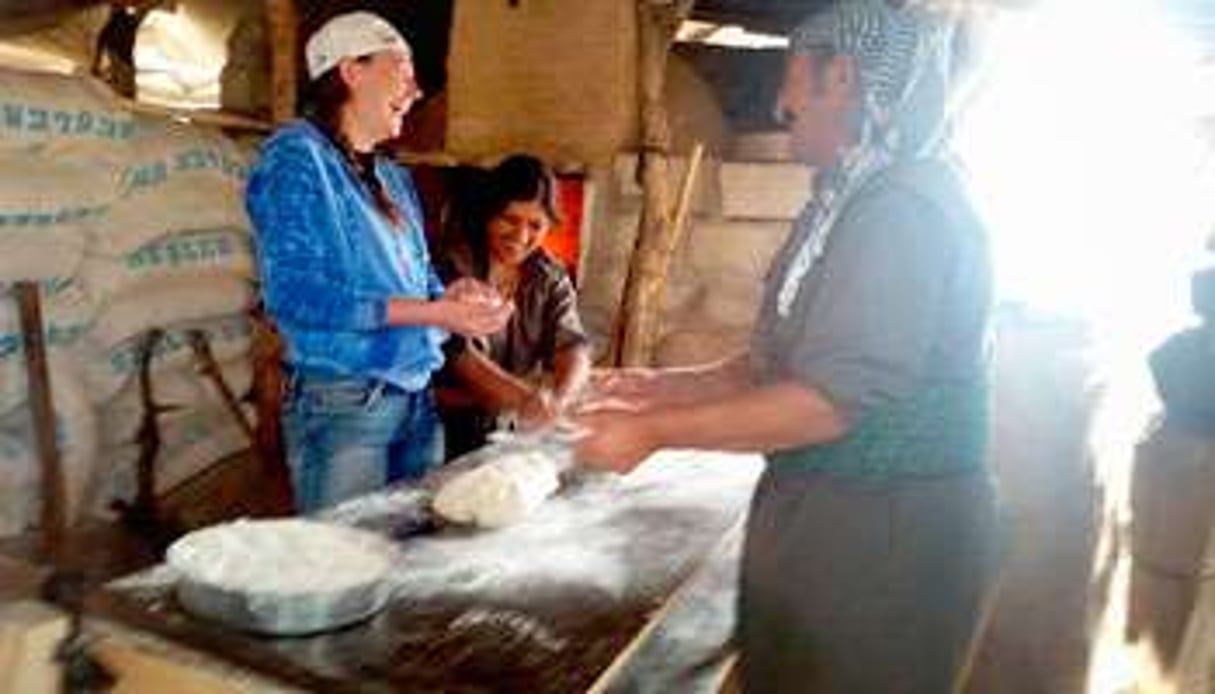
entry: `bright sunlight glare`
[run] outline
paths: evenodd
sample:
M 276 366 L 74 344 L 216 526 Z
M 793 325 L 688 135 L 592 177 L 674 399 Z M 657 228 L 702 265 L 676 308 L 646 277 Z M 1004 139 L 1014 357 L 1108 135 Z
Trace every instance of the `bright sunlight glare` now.
M 1188 276 L 1202 256 L 1202 240 L 1212 227 L 1212 210 L 1203 200 L 1211 182 L 1198 125 L 1202 91 L 1196 49 L 1167 23 L 1157 3 L 1146 0 L 1054 0 L 1035 12 L 1010 13 L 993 31 L 987 88 L 977 97 L 959 131 L 959 151 L 969 166 L 993 226 L 999 297 L 1062 316 L 1081 319 L 1123 349 L 1140 350 L 1189 322 Z
M 968 167 L 992 228 L 999 300 L 1028 307 L 1033 313 L 1081 322 L 1092 339 L 1087 356 L 1104 392 L 1086 440 L 1104 498 L 1102 543 L 1124 536 L 1130 514 L 1125 506 L 1132 456 L 1147 421 L 1160 408 L 1152 392 L 1145 355 L 1169 335 L 1197 321 L 1190 311 L 1189 275 L 1208 258 L 1203 243 L 1215 224 L 1210 146 L 1202 131 L 1203 119 L 1215 112 L 1210 94 L 1215 74 L 1202 72 L 1197 47 L 1169 23 L 1156 0 L 1047 0 L 1034 11 L 1015 11 L 1003 16 L 987 38 L 991 64 L 957 134 L 959 152 Z M 1129 559 L 1122 552 L 1114 560 L 1113 580 L 1093 638 L 1086 691 L 1094 694 L 1165 690 L 1149 645 L 1126 640 Z

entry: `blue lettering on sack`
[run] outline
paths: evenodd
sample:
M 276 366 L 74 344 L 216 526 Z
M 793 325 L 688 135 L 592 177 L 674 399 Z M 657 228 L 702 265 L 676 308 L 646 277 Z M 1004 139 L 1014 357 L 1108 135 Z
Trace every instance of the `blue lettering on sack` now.
M 87 134 L 92 131 L 94 123 L 94 117 L 91 112 L 81 110 L 76 116 L 76 134 Z
M 31 132 L 42 132 L 48 129 L 49 114 L 46 109 L 40 108 L 30 108 L 28 112 L 28 130 Z
M 75 119 L 71 113 L 66 111 L 54 111 L 51 117 L 57 131 L 61 134 L 68 134 L 72 132 L 73 123 Z
M 14 130 L 22 130 L 24 123 L 24 108 L 17 104 L 5 103 L 3 107 L 4 123 L 6 128 Z
M 185 150 L 176 153 L 174 156 L 174 171 L 190 171 L 201 167 L 197 150 Z
M 167 179 L 168 174 L 167 167 L 164 162 L 155 162 L 150 164 L 131 166 L 124 174 L 124 187 L 135 189 L 148 187 L 162 183 Z
M 0 104 L 0 115 L 3 127 L 10 130 L 34 133 L 54 133 L 62 135 L 94 135 L 103 139 L 128 140 L 134 136 L 136 125 L 132 120 L 119 120 L 107 115 L 86 110 L 75 111 L 55 110 L 35 105 L 8 102 Z
M 23 342 L 21 335 L 7 333 L 9 334 L 0 334 L 0 358 L 7 358 L 21 351 Z

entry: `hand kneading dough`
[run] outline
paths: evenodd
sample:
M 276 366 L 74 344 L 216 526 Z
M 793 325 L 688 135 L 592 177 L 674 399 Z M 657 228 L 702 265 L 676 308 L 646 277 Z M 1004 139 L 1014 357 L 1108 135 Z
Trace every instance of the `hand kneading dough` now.
M 511 453 L 454 477 L 439 490 L 433 504 L 435 511 L 445 518 L 455 522 L 493 528 L 502 527 L 522 520 L 558 488 L 558 472 L 552 460 L 541 452 Z

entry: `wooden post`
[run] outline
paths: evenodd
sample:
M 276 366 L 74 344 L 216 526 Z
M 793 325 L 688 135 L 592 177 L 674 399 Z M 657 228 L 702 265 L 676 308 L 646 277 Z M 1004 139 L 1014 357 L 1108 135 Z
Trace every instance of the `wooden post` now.
M 65 484 L 56 437 L 56 418 L 51 393 L 39 289 L 35 282 L 17 282 L 13 290 L 18 304 L 28 378 L 28 397 L 40 466 L 42 499 L 41 507 L 42 555 L 56 565 L 62 559 L 67 523 Z
M 668 174 L 671 137 L 664 96 L 665 73 L 671 42 L 680 24 L 691 11 L 693 0 L 637 0 L 639 47 L 639 89 L 641 134 L 640 179 L 643 190 L 643 205 L 640 224 L 623 292 L 612 352 L 615 363 L 622 366 L 648 365 L 652 357 L 666 271 L 672 254 L 675 232 Z
M 293 507 L 290 479 L 285 460 L 280 422 L 284 377 L 281 365 L 282 345 L 267 317 L 259 312 L 255 316 L 255 340 L 254 355 L 255 377 L 254 389 L 258 414 L 257 447 L 259 460 L 270 477 L 275 504 L 285 510 Z M 272 83 L 273 87 L 272 120 L 277 124 L 295 117 L 298 89 L 298 18 L 294 0 L 265 0 L 272 51 Z
M 295 117 L 298 88 L 298 17 L 294 0 L 266 0 L 266 10 L 271 50 L 271 75 L 272 93 L 271 114 L 274 124 L 282 123 Z

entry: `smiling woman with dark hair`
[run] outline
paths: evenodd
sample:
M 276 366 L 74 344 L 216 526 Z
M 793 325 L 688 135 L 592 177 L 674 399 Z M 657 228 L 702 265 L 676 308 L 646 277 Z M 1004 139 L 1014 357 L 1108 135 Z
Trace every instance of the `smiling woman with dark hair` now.
M 461 235 L 450 240 L 440 267 L 447 280 L 470 277 L 489 282 L 502 296 L 514 302 L 515 312 L 502 330 L 478 339 L 452 339 L 447 349 L 449 362 L 445 376 L 452 387 L 440 389 L 440 402 L 445 428 L 447 453 L 450 458 L 480 446 L 500 415 L 513 412 L 525 427 L 550 423 L 584 387 L 590 370 L 590 348 L 577 309 L 577 299 L 573 284 L 561 264 L 548 255 L 541 245 L 550 228 L 559 222 L 554 176 L 542 161 L 529 155 L 515 155 L 505 159 L 479 181 L 476 204 Z

